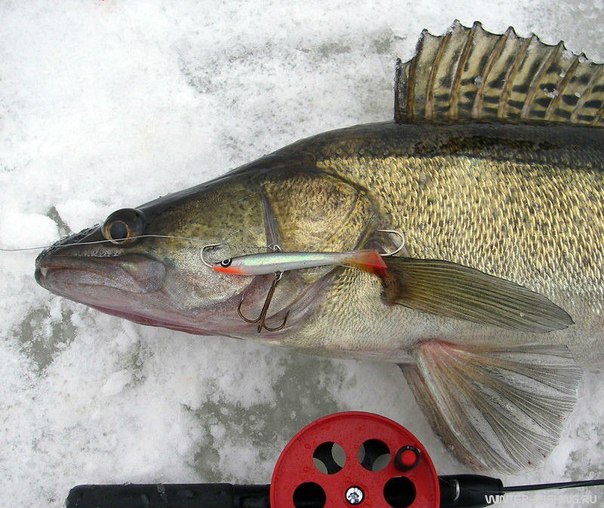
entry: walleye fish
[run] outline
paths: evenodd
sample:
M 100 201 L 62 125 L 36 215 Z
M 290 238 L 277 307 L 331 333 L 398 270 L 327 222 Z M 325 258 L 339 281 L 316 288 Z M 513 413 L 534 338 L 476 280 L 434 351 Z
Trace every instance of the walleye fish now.
M 471 29 L 456 23 L 443 37 L 422 33 L 415 58 L 396 67 L 394 121 L 344 128 L 302 140 L 208 182 L 108 216 L 105 223 L 64 239 L 40 254 L 36 262 L 37 282 L 52 292 L 131 321 L 203 335 L 222 335 L 286 345 L 321 355 L 376 359 L 399 364 L 416 398 L 438 434 L 458 457 L 478 469 L 515 472 L 539 464 L 558 442 L 563 422 L 573 409 L 581 368 L 601 367 L 604 354 L 604 67 L 567 51 L 562 44 L 547 46 L 534 37 L 520 39 L 511 28 L 503 35 L 488 34 L 477 22 Z M 212 255 L 219 259 L 244 255 L 253 246 L 279 245 L 285 252 L 343 252 L 365 249 L 383 252 L 395 247 L 384 229 L 404 232 L 405 250 L 387 260 L 389 277 L 382 278 L 352 267 L 332 265 L 285 272 L 277 287 L 274 274 L 239 277 L 213 271 L 203 264 L 199 245 L 220 244 Z M 276 331 L 258 330 L 237 311 L 242 304 L 247 314 L 260 312 L 271 289 L 270 320 L 286 324 Z

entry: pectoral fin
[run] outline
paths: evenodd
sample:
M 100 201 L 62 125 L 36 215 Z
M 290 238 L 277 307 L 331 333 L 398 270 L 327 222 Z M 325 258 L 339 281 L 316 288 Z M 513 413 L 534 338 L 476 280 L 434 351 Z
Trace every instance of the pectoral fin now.
M 448 261 L 406 258 L 385 258 L 389 273 L 384 279 L 383 299 L 389 304 L 398 304 L 421 311 L 521 331 L 542 333 L 565 328 L 574 323 L 572 318 L 561 308 L 542 295 L 510 281 L 486 274 L 478 270 Z
M 439 341 L 430 341 L 421 345 L 415 354 L 417 365 L 401 367 L 416 399 L 423 408 L 434 429 L 458 458 L 478 469 L 514 472 L 537 466 L 551 452 L 558 442 L 564 421 L 574 407 L 580 373 L 566 347 L 536 346 L 521 346 L 508 349 L 491 347 L 466 347 Z

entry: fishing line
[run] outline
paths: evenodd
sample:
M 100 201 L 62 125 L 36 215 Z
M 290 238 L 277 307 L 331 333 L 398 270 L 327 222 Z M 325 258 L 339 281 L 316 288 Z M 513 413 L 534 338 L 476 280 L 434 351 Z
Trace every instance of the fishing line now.
M 110 243 L 113 245 L 121 245 L 118 243 L 116 244 L 115 241 L 105 239 L 101 240 L 84 242 L 77 242 L 61 244 L 57 245 L 57 243 L 47 245 L 25 248 L 0 248 L 0 252 L 13 252 L 30 251 L 47 249 L 54 246 L 61 247 L 92 245 Z M 128 241 L 147 238 L 170 239 L 189 241 L 193 242 L 206 244 L 206 242 L 199 238 L 187 237 L 168 235 L 145 234 L 129 238 Z M 273 246 L 247 246 L 246 248 L 261 250 L 266 249 L 272 249 Z
M 203 242 L 200 238 L 185 237 L 168 235 L 162 235 L 146 234 L 130 238 L 127 240 L 132 240 L 144 238 L 149 238 L 172 239 L 183 240 L 195 242 Z M 56 245 L 62 247 L 66 247 L 76 245 L 90 245 L 110 243 L 114 245 L 118 245 L 114 241 L 105 239 L 96 241 L 80 242 L 69 243 Z M 9 252 L 30 251 L 50 248 L 57 244 L 48 245 L 25 248 L 0 248 L 0 251 L 5 252 Z
M 598 486 L 604 486 L 604 479 L 597 479 L 593 480 L 572 481 L 555 483 L 535 484 L 503 487 L 503 492 L 515 492 L 532 491 L 552 489 L 561 489 L 585 487 Z

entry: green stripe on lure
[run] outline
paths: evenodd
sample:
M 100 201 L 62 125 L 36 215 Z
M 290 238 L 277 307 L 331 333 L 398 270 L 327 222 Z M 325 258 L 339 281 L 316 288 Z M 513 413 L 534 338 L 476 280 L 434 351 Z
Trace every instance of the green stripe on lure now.
M 387 266 L 379 252 L 375 250 L 359 250 L 347 252 L 274 252 L 246 255 L 225 259 L 217 263 L 205 263 L 215 271 L 228 274 L 248 276 L 264 275 L 279 272 L 335 265 L 350 266 L 372 273 L 383 276 L 387 270 Z

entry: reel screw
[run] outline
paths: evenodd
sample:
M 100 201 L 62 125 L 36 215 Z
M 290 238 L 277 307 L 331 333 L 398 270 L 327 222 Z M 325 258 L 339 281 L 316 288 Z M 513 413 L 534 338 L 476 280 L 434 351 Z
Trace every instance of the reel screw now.
M 364 492 L 358 487 L 354 486 L 347 489 L 345 496 L 347 501 L 352 505 L 358 505 L 363 501 L 364 497 Z

